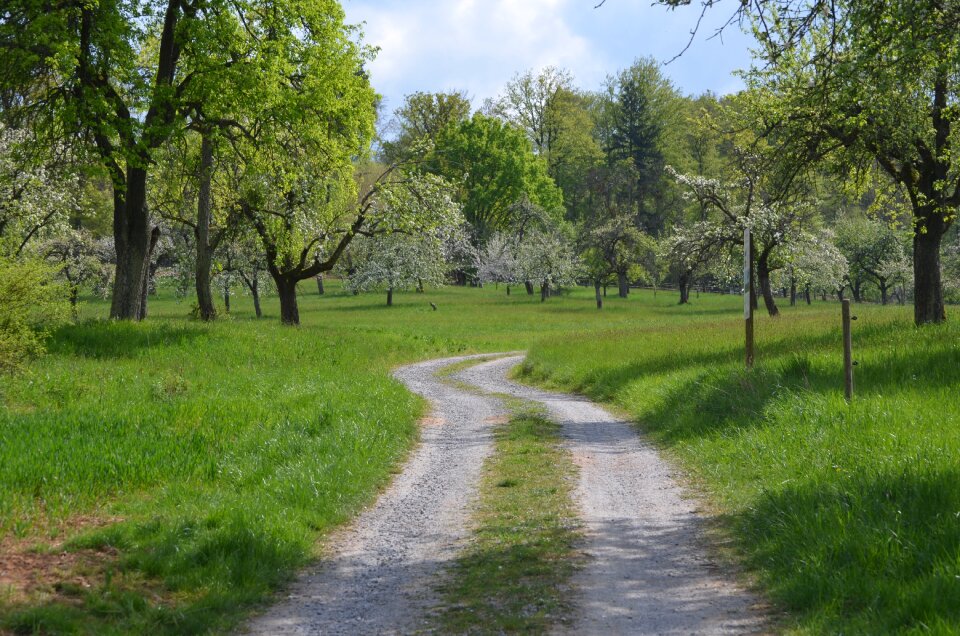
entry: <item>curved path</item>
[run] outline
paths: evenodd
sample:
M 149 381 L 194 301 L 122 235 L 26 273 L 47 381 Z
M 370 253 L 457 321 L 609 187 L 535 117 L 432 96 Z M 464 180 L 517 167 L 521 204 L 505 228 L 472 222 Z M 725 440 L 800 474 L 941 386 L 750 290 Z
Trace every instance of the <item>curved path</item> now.
M 641 441 L 629 423 L 617 419 L 583 398 L 534 390 L 508 381 L 505 375 L 523 356 L 510 356 L 479 364 L 456 374 L 454 378 L 488 393 L 508 394 L 544 404 L 562 428 L 581 475 L 576 494 L 585 524 L 587 564 L 574 581 L 576 616 L 570 634 L 743 634 L 762 630 L 761 614 L 752 609 L 757 601 L 720 573 L 703 550 L 694 503 L 684 498 L 669 469 L 652 448 Z M 473 393 L 444 383 L 433 375 L 446 366 L 478 355 L 430 361 L 401 368 L 394 375 L 411 389 L 432 401 L 433 411 L 423 425 L 421 441 L 401 475 L 355 523 L 329 540 L 330 556 L 296 583 L 287 599 L 247 626 L 254 634 L 405 634 L 429 629 L 426 618 L 437 602 L 434 591 L 438 575 L 457 557 L 457 548 L 468 535 L 470 513 L 484 460 L 492 450 L 492 425 L 509 413 L 495 396 Z
M 476 366 L 469 382 L 484 391 L 502 393 L 545 405 L 551 418 L 560 423 L 580 474 L 576 495 L 586 529 L 587 564 L 574 581 L 579 611 L 569 632 L 577 634 L 738 634 L 762 632 L 763 624 L 756 599 L 717 568 L 704 549 L 695 502 L 684 497 L 670 466 L 661 459 L 654 448 L 640 439 L 632 425 L 611 415 L 585 398 L 533 389 L 506 380 L 507 373 L 524 358 L 512 356 Z

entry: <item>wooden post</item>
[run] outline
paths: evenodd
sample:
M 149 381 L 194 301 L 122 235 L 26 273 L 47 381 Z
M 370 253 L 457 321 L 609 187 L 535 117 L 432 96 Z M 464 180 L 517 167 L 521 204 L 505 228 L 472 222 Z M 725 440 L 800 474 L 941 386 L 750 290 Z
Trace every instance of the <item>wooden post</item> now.
M 744 228 L 744 269 L 743 273 L 744 289 L 745 348 L 745 363 L 747 369 L 751 369 L 754 363 L 754 326 L 752 306 L 752 265 L 751 242 L 750 232 L 749 228 Z
M 853 375 L 852 342 L 851 325 L 850 302 L 847 298 L 842 301 L 842 315 L 843 337 L 845 389 L 845 397 L 848 402 L 852 400 L 854 388 Z

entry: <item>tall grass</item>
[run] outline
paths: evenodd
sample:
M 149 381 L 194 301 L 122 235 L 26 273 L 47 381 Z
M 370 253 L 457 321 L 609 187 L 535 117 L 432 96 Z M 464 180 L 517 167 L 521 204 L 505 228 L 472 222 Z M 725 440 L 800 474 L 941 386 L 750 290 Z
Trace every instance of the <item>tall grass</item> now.
M 616 330 L 579 341 L 554 337 L 535 346 L 523 372 L 528 378 L 582 392 L 625 408 L 661 444 L 685 464 L 719 506 L 745 560 L 763 588 L 788 611 L 784 629 L 798 633 L 960 633 L 960 347 L 957 323 L 915 329 L 905 309 L 858 306 L 854 334 L 857 394 L 850 405 L 843 400 L 841 338 L 838 305 L 787 310 L 781 318 L 759 322 L 758 366 L 751 372 L 742 370 L 741 320 L 733 307 L 713 323 L 688 329 L 665 319 L 660 326 L 638 331 Z M 697 306 L 673 312 L 697 311 Z
M 495 289 L 456 289 L 396 296 L 395 307 L 386 308 L 380 295 L 343 295 L 334 283 L 321 298 L 305 287 L 301 301 L 303 328 L 293 329 L 278 325 L 277 308 L 268 300 L 266 318 L 256 321 L 248 298 L 234 298 L 231 318 L 208 325 L 185 318 L 190 306 L 164 294 L 150 302 L 151 317 L 142 324 L 108 322 L 106 304 L 89 299 L 82 310 L 83 323 L 59 329 L 48 343 L 49 354 L 18 376 L 0 376 L 0 540 L 45 551 L 67 539 L 67 550 L 95 550 L 104 557 L 100 571 L 87 573 L 91 587 L 60 585 L 23 598 L 0 591 L 0 627 L 25 632 L 201 633 L 227 629 L 316 555 L 316 541 L 327 529 L 352 515 L 383 486 L 416 439 L 415 419 L 424 406 L 388 375 L 398 363 L 451 354 L 524 348 L 546 334 L 575 334 L 630 325 L 646 319 L 629 304 L 612 302 L 598 314 L 585 293 L 540 304 L 539 299 Z

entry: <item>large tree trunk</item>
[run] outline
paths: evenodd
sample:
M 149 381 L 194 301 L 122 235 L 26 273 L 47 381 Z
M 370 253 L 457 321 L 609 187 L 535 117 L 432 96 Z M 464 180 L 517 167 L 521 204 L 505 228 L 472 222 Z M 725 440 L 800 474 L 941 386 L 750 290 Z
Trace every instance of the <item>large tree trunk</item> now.
M 878 285 L 881 295 L 881 304 L 884 305 L 888 304 L 888 298 L 889 286 L 885 278 L 880 278 L 878 281 Z
M 529 281 L 525 281 L 525 287 L 528 295 L 533 295 L 534 293 L 534 287 L 532 281 L 527 280 Z
M 796 279 L 791 276 L 790 283 L 790 288 L 789 292 L 790 294 L 790 306 L 796 306 L 797 296 L 797 292 Z
M 506 295 L 510 296 L 511 295 L 511 291 L 510 286 L 508 283 L 506 286 Z
M 545 301 L 549 296 L 549 283 L 544 281 L 541 285 L 541 302 L 545 302 Z
M 293 278 L 271 273 L 274 279 L 278 292 L 280 303 L 282 324 L 296 326 L 300 324 L 298 306 L 296 293 L 297 285 L 297 280 Z
M 393 288 L 388 288 L 387 291 L 386 305 L 389 307 L 393 305 Z
M 139 320 L 149 256 L 150 232 L 149 216 L 146 205 L 146 169 L 132 167 L 128 169 L 125 184 L 114 184 L 114 218 L 113 227 L 116 255 L 117 259 L 110 314 L 111 318 L 123 320 Z
M 211 283 L 211 272 L 213 248 L 210 244 L 210 228 L 212 212 L 211 205 L 211 186 L 213 170 L 213 144 L 208 134 L 203 134 L 201 141 L 201 162 L 197 209 L 196 242 L 196 269 L 195 278 L 199 315 L 202 320 L 209 321 L 216 318 L 216 309 L 214 304 Z
M 317 283 L 318 291 L 318 295 L 324 295 L 325 293 L 324 285 L 323 274 L 317 274 L 315 278 Z
M 807 284 L 804 291 L 805 299 L 807 305 L 811 305 L 812 304 L 811 297 L 811 288 L 810 284 Z
M 862 287 L 862 280 L 859 276 L 852 281 L 850 286 L 853 299 L 854 303 L 862 303 L 862 297 L 861 293 Z
M 778 315 L 779 311 L 776 305 L 773 294 L 770 279 L 770 272 L 768 260 L 769 254 L 765 252 L 760 255 L 757 264 L 757 272 L 758 280 L 761 291 L 768 314 L 772 317 Z
M 913 239 L 914 253 L 914 304 L 915 324 L 940 323 L 946 319 L 941 276 L 940 253 L 942 237 L 946 229 L 941 215 L 931 211 L 926 217 L 925 232 L 921 233 L 921 226 L 917 226 Z
M 596 304 L 598 309 L 602 309 L 603 305 L 603 299 L 601 293 L 601 283 L 599 280 L 594 282 Z
M 627 298 L 629 293 L 629 284 L 626 272 L 618 272 L 617 276 L 618 280 L 618 293 L 619 297 L 623 298 Z
M 918 325 L 942 322 L 948 318 L 943 305 L 943 285 L 940 279 L 940 243 L 943 237 L 943 233 L 928 229 L 926 234 L 914 234 L 913 241 L 913 320 Z

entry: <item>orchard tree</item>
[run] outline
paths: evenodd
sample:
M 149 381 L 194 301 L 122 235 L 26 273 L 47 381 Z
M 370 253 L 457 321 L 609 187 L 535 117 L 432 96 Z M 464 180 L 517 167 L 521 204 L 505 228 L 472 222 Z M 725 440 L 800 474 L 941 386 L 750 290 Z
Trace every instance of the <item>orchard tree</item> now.
M 707 272 L 722 259 L 724 252 L 732 242 L 728 228 L 723 225 L 707 220 L 702 220 L 687 224 L 677 224 L 660 240 L 659 247 L 661 259 L 676 271 L 680 296 L 679 304 L 688 304 L 690 288 L 697 276 Z
M 499 232 L 490 237 L 484 246 L 478 249 L 477 258 L 477 276 L 481 283 L 492 282 L 506 284 L 506 295 L 510 295 L 510 285 L 521 283 L 518 265 L 518 255 L 519 249 L 517 236 Z
M 48 157 L 37 157 L 35 140 L 29 130 L 12 128 L 0 124 L 0 255 L 20 256 L 31 241 L 65 228 L 71 215 L 80 209 L 81 189 L 77 173 L 62 161 L 58 162 Z
M 838 223 L 836 241 L 838 247 L 850 263 L 851 275 L 871 280 L 879 290 L 882 304 L 887 304 L 889 291 L 894 282 L 893 278 L 901 277 L 903 271 L 892 265 L 901 263 L 905 255 L 902 240 L 888 222 L 867 218 L 848 218 Z M 852 285 L 855 301 L 860 302 L 862 298 L 862 292 L 858 285 Z
M 628 297 L 630 281 L 649 277 L 644 265 L 650 263 L 650 256 L 655 250 L 656 244 L 653 238 L 634 225 L 634 221 L 628 215 L 618 215 L 595 227 L 586 226 L 582 229 L 580 243 L 584 251 L 590 253 L 590 259 L 595 285 L 607 276 L 615 276 L 618 284 L 618 295 L 622 298 Z
M 560 230 L 546 231 L 537 230 L 528 234 L 520 247 L 518 258 L 518 268 L 522 278 L 539 284 L 541 292 L 541 302 L 543 302 L 562 286 L 575 284 L 579 263 L 573 249 L 572 243 Z
M 56 267 L 57 277 L 65 283 L 70 304 L 76 318 L 79 293 L 82 286 L 98 282 L 104 279 L 110 255 L 104 252 L 103 244 L 99 242 L 86 230 L 67 229 L 44 242 L 38 247 L 38 252 L 47 262 Z
M 848 283 L 849 267 L 847 259 L 841 251 L 836 247 L 834 234 L 827 229 L 814 232 L 802 232 L 796 240 L 784 246 L 783 258 L 785 265 L 781 271 L 784 284 L 790 288 L 790 304 L 795 305 L 798 288 L 802 290 L 807 304 L 811 304 L 811 292 L 837 293 Z
M 393 291 L 413 289 L 421 291 L 427 286 L 440 286 L 445 282 L 449 266 L 446 259 L 444 233 L 449 228 L 456 227 L 456 211 L 451 209 L 450 226 L 439 227 L 430 232 L 410 234 L 399 232 L 359 238 L 351 247 L 351 262 L 353 269 L 348 278 L 348 289 L 358 291 L 377 289 L 386 291 L 386 306 L 393 306 Z
M 197 2 L 190 0 L 163 0 L 49 4 L 26 0 L 10 0 L 0 23 L 0 47 L 4 52 L 4 64 L 0 72 L 0 92 L 8 106 L 5 117 L 27 121 L 52 137 L 64 133 L 89 143 L 110 176 L 113 188 L 113 229 L 117 258 L 111 313 L 112 318 L 140 319 L 154 235 L 147 204 L 147 185 L 156 150 L 184 128 L 185 121 L 202 111 L 212 118 L 237 117 L 237 104 L 277 105 L 277 96 L 294 89 L 311 96 L 307 112 L 273 107 L 271 114 L 289 129 L 298 126 L 304 114 L 324 110 L 324 121 L 335 121 L 352 130 L 350 109 L 358 108 L 355 100 L 338 98 L 350 94 L 349 83 L 365 82 L 358 70 L 370 55 L 351 41 L 355 31 L 343 25 L 343 8 L 334 0 L 254 0 Z

